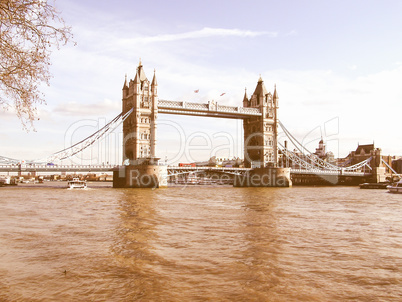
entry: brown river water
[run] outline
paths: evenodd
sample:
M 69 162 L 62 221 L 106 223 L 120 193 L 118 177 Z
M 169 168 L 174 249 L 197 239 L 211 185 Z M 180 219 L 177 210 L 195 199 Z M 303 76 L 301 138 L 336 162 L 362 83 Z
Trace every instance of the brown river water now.
M 110 183 L 90 183 L 88 190 L 66 189 L 63 181 L 0 188 L 0 301 L 402 301 L 402 195 L 390 194 L 383 190 L 361 190 L 356 187 L 233 188 L 228 186 L 212 187 L 205 186 L 177 187 L 162 189 L 112 189 Z

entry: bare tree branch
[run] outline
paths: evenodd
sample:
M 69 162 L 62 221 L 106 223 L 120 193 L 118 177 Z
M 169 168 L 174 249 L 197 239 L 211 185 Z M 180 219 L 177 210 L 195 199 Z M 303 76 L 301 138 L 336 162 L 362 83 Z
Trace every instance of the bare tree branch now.
M 50 4 L 48 0 L 0 0 L 0 105 L 6 110 L 11 107 L 15 109 L 17 115 L 25 129 L 34 128 L 34 122 L 37 117 L 37 105 L 46 103 L 43 95 L 38 88 L 41 83 L 48 85 L 51 75 L 49 70 L 50 62 L 51 47 L 54 46 L 58 49 L 72 39 L 71 28 L 65 25 L 64 21 L 54 6 Z

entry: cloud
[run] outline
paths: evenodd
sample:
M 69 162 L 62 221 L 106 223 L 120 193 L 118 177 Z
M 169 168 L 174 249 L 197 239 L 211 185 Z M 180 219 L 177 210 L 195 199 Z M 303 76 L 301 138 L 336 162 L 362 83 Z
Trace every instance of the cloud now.
M 392 69 L 357 77 L 345 76 L 335 72 L 330 73 L 323 70 L 298 71 L 294 70 L 272 70 L 266 72 L 264 78 L 275 79 L 280 97 L 279 102 L 280 107 L 279 118 L 286 126 L 290 132 L 301 140 L 308 132 L 317 127 L 325 128 L 325 123 L 335 118 L 339 118 L 339 132 L 336 136 L 340 141 L 339 150 L 342 156 L 346 156 L 349 151 L 354 150 L 358 142 L 363 143 L 375 141 L 377 147 L 382 148 L 384 154 L 400 154 L 402 147 L 402 138 L 396 129 L 399 119 L 399 106 L 402 95 L 402 89 L 398 81 L 402 76 L 402 67 Z M 329 139 L 336 138 L 332 135 Z
M 285 34 L 285 36 L 293 36 L 298 34 L 299 33 L 295 30 L 291 30 L 291 31 Z
M 1 119 L 7 119 L 14 118 L 16 116 L 16 112 L 14 107 L 8 106 L 6 107 L 0 107 L 0 115 Z
M 112 112 L 118 113 L 121 112 L 120 102 L 114 102 L 110 100 L 106 99 L 104 101 L 97 103 L 79 103 L 75 101 L 71 101 L 67 103 L 63 103 L 54 108 L 53 112 L 59 114 L 71 116 L 75 117 L 82 116 L 98 116 L 96 117 L 108 115 Z
M 183 33 L 173 34 L 168 34 L 145 37 L 130 39 L 132 43 L 133 42 L 151 43 L 160 42 L 169 42 L 190 39 L 204 38 L 213 37 L 223 37 L 227 36 L 244 37 L 254 37 L 264 35 L 271 37 L 277 37 L 279 33 L 275 32 L 270 32 L 262 31 L 264 32 L 246 30 L 236 29 L 213 28 L 205 27 L 200 30 L 187 32 Z

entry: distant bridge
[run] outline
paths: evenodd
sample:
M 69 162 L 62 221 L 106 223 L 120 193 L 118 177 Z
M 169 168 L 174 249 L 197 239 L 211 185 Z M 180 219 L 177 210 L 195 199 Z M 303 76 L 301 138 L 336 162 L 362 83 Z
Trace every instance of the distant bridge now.
M 114 165 L 58 165 L 36 164 L 18 165 L 14 164 L 10 165 L 6 165 L 2 164 L 4 165 L 0 165 L 0 172 L 22 172 L 26 173 L 33 172 L 52 173 L 71 172 L 104 172 L 113 171 L 111 170 L 117 166 Z
M 38 164 L 16 165 L 14 164 L 10 165 L 6 165 L 2 164 L 4 165 L 0 165 L 0 172 L 23 172 L 27 173 L 32 172 L 53 173 L 68 172 L 109 172 L 113 170 L 123 166 L 109 165 L 56 165 Z M 168 175 L 176 175 L 185 174 L 193 172 L 203 172 L 207 171 L 224 173 L 229 174 L 241 174 L 248 171 L 253 170 L 250 168 L 226 167 L 211 167 L 207 166 L 197 167 L 188 167 L 168 166 Z
M 59 173 L 63 172 L 78 173 L 104 172 L 102 173 L 110 172 L 119 167 L 115 165 L 58 165 L 36 164 L 18 165 L 14 164 L 6 165 L 0 165 L 0 172 L 11 172 L 16 173 L 20 172 L 27 173 Z M 167 168 L 169 177 L 170 176 L 204 172 L 214 173 L 212 172 L 235 175 L 240 175 L 252 170 L 252 168 L 234 167 L 222 167 L 206 166 L 190 167 L 168 166 Z M 299 169 L 291 168 L 291 175 L 306 175 L 329 176 L 329 175 L 336 176 L 370 176 L 372 172 L 356 171 L 350 171 L 346 169 L 334 170 L 312 169 Z

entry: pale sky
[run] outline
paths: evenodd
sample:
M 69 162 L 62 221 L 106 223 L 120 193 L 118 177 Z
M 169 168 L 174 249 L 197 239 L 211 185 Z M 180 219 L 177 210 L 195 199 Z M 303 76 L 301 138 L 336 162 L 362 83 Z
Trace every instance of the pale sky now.
M 268 91 L 272 92 L 276 83 L 279 98 L 279 118 L 289 131 L 314 152 L 322 135 L 328 149 L 338 157 L 344 157 L 359 144 L 373 143 L 383 150 L 384 155 L 402 155 L 401 112 L 402 84 L 402 1 L 218 1 L 161 1 L 107 1 L 57 0 L 56 4 L 67 24 L 71 25 L 77 46 L 69 45 L 53 52 L 51 71 L 53 75 L 50 87 L 43 87 L 48 105 L 39 107 L 40 120 L 35 123 L 36 132 L 25 132 L 13 112 L 0 111 L 0 156 L 29 160 L 45 157 L 64 148 L 74 132 L 73 142 L 83 138 L 121 112 L 121 92 L 125 75 L 133 79 L 140 57 L 147 77 L 151 80 L 155 69 L 158 82 L 160 99 L 199 102 L 205 103 L 212 99 L 224 105 L 241 106 L 246 87 L 250 97 L 261 74 Z M 236 120 L 184 117 L 159 114 L 157 155 L 178 161 L 206 160 L 212 155 L 242 157 L 242 123 Z M 185 150 L 180 149 L 180 135 L 186 137 Z M 115 156 L 100 161 L 118 161 Z M 117 139 L 112 145 L 121 146 Z

